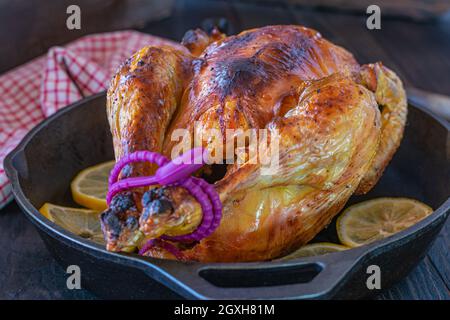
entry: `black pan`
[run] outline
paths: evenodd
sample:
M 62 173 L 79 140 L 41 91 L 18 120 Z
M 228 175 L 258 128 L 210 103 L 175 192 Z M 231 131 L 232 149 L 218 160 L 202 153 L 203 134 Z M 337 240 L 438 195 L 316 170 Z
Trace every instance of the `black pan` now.
M 26 136 L 17 148 L 6 157 L 5 164 L 6 172 L 11 181 L 16 199 L 25 214 L 35 225 L 49 250 L 64 267 L 74 264 L 81 266 L 82 286 L 105 298 L 147 298 L 252 299 L 359 298 L 374 293 L 366 287 L 367 267 L 374 264 L 381 268 L 381 286 L 386 288 L 407 274 L 422 258 L 445 222 L 450 210 L 450 127 L 423 109 L 411 105 L 404 139 L 400 148 L 376 188 L 364 197 L 352 197 L 349 203 L 380 196 L 398 196 L 415 198 L 426 203 L 436 209 L 434 213 L 416 225 L 385 240 L 351 250 L 315 257 L 278 262 L 238 263 L 185 263 L 140 257 L 134 254 L 120 254 L 108 252 L 101 246 L 66 231 L 43 217 L 37 210 L 46 201 L 64 205 L 73 205 L 69 190 L 69 184 L 74 175 L 84 168 L 113 158 L 112 144 L 105 113 L 105 93 L 84 100 L 62 110 L 40 124 Z M 337 241 L 333 224 L 316 237 L 316 241 Z

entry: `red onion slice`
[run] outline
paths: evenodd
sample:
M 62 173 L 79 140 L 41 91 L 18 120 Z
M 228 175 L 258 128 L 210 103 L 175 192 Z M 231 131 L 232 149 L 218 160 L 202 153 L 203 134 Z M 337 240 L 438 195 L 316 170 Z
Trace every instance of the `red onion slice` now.
M 151 239 L 145 243 L 143 247 L 139 250 L 139 255 L 143 255 L 153 247 L 158 246 L 164 249 L 172 254 L 176 257 L 176 259 L 181 261 L 185 260 L 185 258 L 183 254 L 177 247 L 173 245 L 168 242 L 158 239 Z

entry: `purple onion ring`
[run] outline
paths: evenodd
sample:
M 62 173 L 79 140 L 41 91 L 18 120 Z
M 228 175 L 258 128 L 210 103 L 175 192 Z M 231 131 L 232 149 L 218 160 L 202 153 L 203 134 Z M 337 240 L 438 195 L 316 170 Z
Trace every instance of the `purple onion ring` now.
M 147 242 L 139 252 L 142 256 L 151 246 L 158 245 L 175 255 L 181 261 L 182 254 L 177 247 L 163 240 L 186 242 L 198 241 L 210 235 L 216 230 L 220 223 L 222 215 L 222 204 L 218 194 L 214 187 L 201 178 L 191 177 L 191 174 L 199 169 L 204 163 L 203 158 L 204 152 L 204 148 L 195 148 L 177 158 L 171 161 L 159 153 L 147 151 L 138 151 L 125 156 L 121 160 L 116 163 L 109 176 L 109 190 L 107 196 L 107 201 L 108 205 L 116 194 L 126 189 L 153 185 L 157 184 L 179 186 L 184 187 L 200 203 L 203 214 L 202 220 L 199 226 L 192 233 L 179 236 L 162 236 L 158 239 L 152 239 Z M 145 162 L 156 163 L 159 167 L 154 176 L 137 177 L 118 180 L 121 170 L 127 165 L 136 162 Z M 193 160 L 192 163 L 184 163 L 186 160 Z

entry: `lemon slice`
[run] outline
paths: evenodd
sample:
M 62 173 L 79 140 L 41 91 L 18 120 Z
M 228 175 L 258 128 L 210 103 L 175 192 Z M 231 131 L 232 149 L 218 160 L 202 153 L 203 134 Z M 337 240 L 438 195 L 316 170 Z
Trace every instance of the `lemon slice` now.
M 320 243 L 316 243 L 310 244 L 303 246 L 297 250 L 290 254 L 278 260 L 288 260 L 302 257 L 306 257 L 322 255 L 330 253 L 335 252 L 341 251 L 349 249 L 348 247 L 342 245 L 326 242 L 322 242 Z
M 107 207 L 106 200 L 106 196 L 108 189 L 108 180 L 109 174 L 115 163 L 115 161 L 111 161 L 103 163 L 85 169 L 78 174 L 72 182 L 71 185 L 72 196 L 75 202 L 82 206 L 99 211 L 104 211 Z
M 426 205 L 416 200 L 405 198 L 379 198 L 359 203 L 349 207 L 341 214 L 337 221 L 336 226 L 339 239 L 341 243 L 350 247 L 355 247 L 370 243 L 377 240 L 383 239 L 412 226 L 432 213 L 433 209 Z
M 45 203 L 39 210 L 46 218 L 67 230 L 75 234 L 100 244 L 105 244 L 99 218 L 99 212 L 94 210 L 58 206 L 50 203 Z

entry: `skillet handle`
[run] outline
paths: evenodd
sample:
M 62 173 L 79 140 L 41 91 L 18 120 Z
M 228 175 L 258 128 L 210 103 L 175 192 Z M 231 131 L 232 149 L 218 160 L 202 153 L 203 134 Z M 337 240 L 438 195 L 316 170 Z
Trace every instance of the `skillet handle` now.
M 184 264 L 174 261 L 152 260 L 153 267 L 158 266 L 163 272 L 156 275 L 153 268 L 142 268 L 151 277 L 158 280 L 176 292 L 187 298 L 202 299 L 322 299 L 332 297 L 335 289 L 345 278 L 355 265 L 358 259 L 353 254 L 341 259 L 336 259 L 336 254 L 331 254 L 321 257 L 279 262 L 253 263 L 219 264 Z

